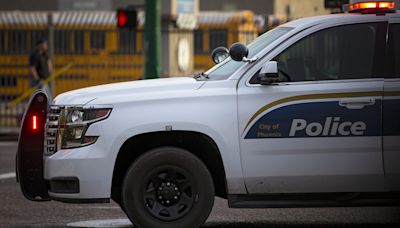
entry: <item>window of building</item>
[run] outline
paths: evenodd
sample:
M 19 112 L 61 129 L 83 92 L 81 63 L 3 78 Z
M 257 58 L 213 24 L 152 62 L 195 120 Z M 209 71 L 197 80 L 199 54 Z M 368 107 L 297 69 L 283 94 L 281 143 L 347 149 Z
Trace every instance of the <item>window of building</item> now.
M 70 52 L 70 37 L 71 31 L 63 30 L 56 30 L 54 33 L 54 48 L 55 54 L 69 54 Z
M 134 30 L 126 29 L 123 29 L 119 30 L 119 51 L 117 51 L 121 54 L 132 54 L 136 52 L 136 31 Z
M 204 53 L 203 48 L 203 41 L 204 43 L 203 36 L 203 30 L 199 29 L 195 29 L 197 30 L 194 30 L 194 53 L 196 54 L 200 54 Z
M 228 43 L 228 34 L 227 30 L 223 29 L 210 29 L 209 32 L 209 47 L 210 51 L 211 51 L 220 46 L 222 46 L 227 47 Z
M 9 50 L 8 50 L 10 54 L 26 54 L 29 52 L 27 46 L 27 31 L 23 30 L 11 30 L 13 31 L 8 31 L 9 37 L 8 44 Z
M 352 79 L 379 77 L 384 65 L 383 61 L 384 55 L 387 23 L 366 23 L 360 24 L 340 26 L 323 30 L 308 36 L 299 41 L 284 51 L 275 58 L 278 63 L 280 81 L 302 81 L 325 80 Z
M 84 52 L 84 31 L 82 31 L 76 30 L 78 31 L 74 31 L 74 53 L 79 54 L 83 54 Z
M 17 85 L 17 77 L 15 76 L 2 75 L 2 77 L 0 77 L 0 87 L 16 87 Z
M 104 49 L 105 47 L 105 32 L 103 31 L 91 31 L 90 34 L 90 47 L 93 49 Z
M 5 35 L 4 31 L 1 31 L 0 29 L 0 52 L 1 54 L 5 53 L 5 49 L 4 46 L 5 48 L 4 39 L 4 35 Z

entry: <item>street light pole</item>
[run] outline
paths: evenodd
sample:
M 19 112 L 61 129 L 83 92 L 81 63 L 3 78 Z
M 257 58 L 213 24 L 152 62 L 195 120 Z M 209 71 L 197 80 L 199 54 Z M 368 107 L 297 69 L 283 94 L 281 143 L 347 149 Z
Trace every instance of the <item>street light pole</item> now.
M 145 26 L 144 30 L 145 34 L 144 46 L 145 54 L 145 79 L 159 78 L 161 74 L 161 4 L 160 0 L 145 0 Z

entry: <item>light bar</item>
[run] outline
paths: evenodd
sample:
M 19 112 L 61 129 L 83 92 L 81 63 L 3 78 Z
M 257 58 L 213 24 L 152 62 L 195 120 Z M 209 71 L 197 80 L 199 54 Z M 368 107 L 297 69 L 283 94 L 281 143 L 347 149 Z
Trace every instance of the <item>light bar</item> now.
M 350 12 L 354 11 L 371 10 L 391 10 L 395 8 L 395 2 L 391 2 L 387 1 L 383 2 L 376 2 L 370 1 L 372 2 L 362 2 L 351 4 L 349 7 Z

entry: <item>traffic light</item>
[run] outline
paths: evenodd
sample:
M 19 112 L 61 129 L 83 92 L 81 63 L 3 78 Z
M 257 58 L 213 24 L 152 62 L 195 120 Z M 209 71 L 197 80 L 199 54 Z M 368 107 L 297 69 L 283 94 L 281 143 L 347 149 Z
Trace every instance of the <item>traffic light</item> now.
M 117 12 L 116 16 L 117 20 L 117 27 L 120 28 L 136 28 L 137 24 L 137 11 L 134 9 L 118 9 Z

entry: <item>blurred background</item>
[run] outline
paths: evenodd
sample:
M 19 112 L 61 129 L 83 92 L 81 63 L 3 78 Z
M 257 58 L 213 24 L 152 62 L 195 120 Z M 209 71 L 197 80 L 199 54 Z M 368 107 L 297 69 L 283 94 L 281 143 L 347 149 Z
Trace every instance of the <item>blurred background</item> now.
M 226 1 L 211 0 L 139 0 L 13 0 L 0 2 L 0 134 L 16 134 L 28 99 L 23 99 L 10 105 L 12 101 L 29 91 L 30 74 L 28 64 L 29 55 L 34 51 L 36 42 L 43 39 L 48 41 L 49 55 L 53 63 L 55 76 L 51 81 L 54 98 L 58 94 L 71 90 L 94 85 L 151 78 L 188 75 L 206 70 L 214 65 L 210 56 L 213 49 L 219 46 L 227 47 L 236 42 L 248 43 L 261 34 L 281 24 L 294 19 L 308 16 L 328 14 L 341 12 L 341 5 L 349 1 L 341 0 L 233 0 Z M 150 9 L 152 19 L 159 20 L 146 27 L 159 32 L 155 43 L 146 34 L 145 24 L 146 18 L 145 12 Z M 156 71 L 151 72 L 155 65 Z

